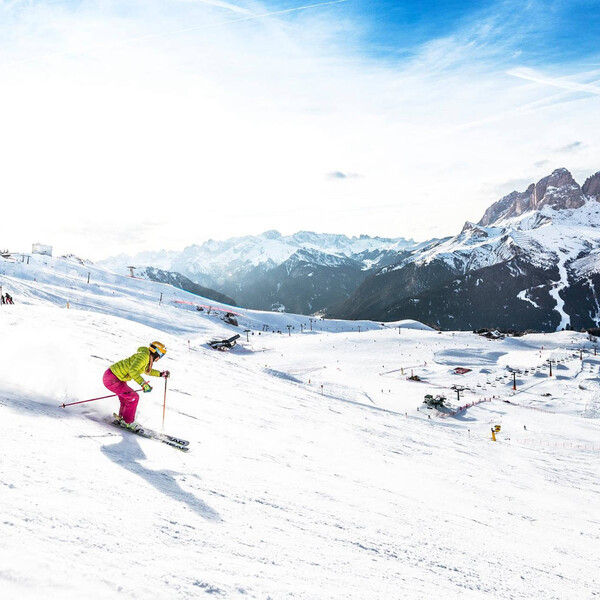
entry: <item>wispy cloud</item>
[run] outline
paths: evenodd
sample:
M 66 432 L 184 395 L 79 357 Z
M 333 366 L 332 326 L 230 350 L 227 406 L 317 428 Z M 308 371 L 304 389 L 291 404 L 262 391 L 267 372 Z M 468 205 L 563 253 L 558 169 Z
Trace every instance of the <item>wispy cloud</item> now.
M 359 174 L 350 172 L 334 171 L 327 174 L 327 179 L 334 180 L 342 180 L 355 179 L 361 177 Z
M 558 149 L 557 151 L 560 152 L 568 153 L 576 151 L 583 149 L 585 146 L 584 142 L 579 141 L 575 141 L 559 148 Z
M 99 51 L 137 43 L 144 42 L 206 30 L 228 26 L 257 20 L 283 16 L 289 14 L 348 2 L 350 0 L 331 0 L 283 9 L 275 11 L 269 11 L 256 14 L 247 9 L 224 2 L 208 0 L 196 0 L 199 2 L 213 7 L 224 8 L 245 15 L 234 19 L 200 24 L 172 30 L 147 34 L 139 36 L 114 40 L 95 45 L 87 45 L 78 51 L 93 54 Z M 10 66 L 25 63 L 69 56 L 69 52 L 57 52 L 4 63 L 0 63 L 0 67 Z
M 242 12 L 245 16 L 236 19 L 208 24 L 187 27 L 171 31 L 153 34 L 128 40 L 124 40 L 124 42 L 144 41 L 156 38 L 173 36 L 185 33 L 240 23 L 250 21 L 285 15 L 293 13 L 347 2 L 349 0 L 328 0 L 326 1 L 298 6 L 275 11 L 269 11 L 256 14 L 244 9 L 237 7 L 236 12 Z M 221 6 L 222 3 L 207 2 L 205 3 L 214 6 Z

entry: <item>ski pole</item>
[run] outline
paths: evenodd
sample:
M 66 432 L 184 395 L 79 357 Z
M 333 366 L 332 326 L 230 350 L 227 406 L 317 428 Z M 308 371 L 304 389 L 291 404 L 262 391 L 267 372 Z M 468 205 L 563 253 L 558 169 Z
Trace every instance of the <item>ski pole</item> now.
M 165 386 L 164 393 L 163 410 L 162 423 L 162 427 L 164 430 L 165 413 L 166 409 L 166 405 L 167 385 L 167 379 L 165 376 Z
M 59 405 L 59 407 L 65 408 L 65 407 L 89 402 L 112 397 L 119 395 L 115 393 L 116 394 L 113 394 L 101 397 L 94 398 L 76 402 L 66 403 Z M 141 391 L 141 389 L 140 389 L 136 390 L 131 390 L 137 392 Z

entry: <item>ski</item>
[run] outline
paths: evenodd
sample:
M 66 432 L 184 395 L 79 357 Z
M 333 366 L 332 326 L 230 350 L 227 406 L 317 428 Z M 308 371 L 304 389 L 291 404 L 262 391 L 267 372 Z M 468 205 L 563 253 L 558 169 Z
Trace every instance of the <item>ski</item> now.
M 118 427 L 133 434 L 149 439 L 153 439 L 161 442 L 174 448 L 176 448 L 184 452 L 189 452 L 189 442 L 176 438 L 170 439 L 173 437 L 147 429 L 141 429 L 136 431 L 128 428 L 122 425 L 118 422 L 114 422 L 113 424 Z
M 145 427 L 138 430 L 134 430 L 127 427 L 125 425 L 119 416 L 114 414 L 115 418 L 112 422 L 113 425 L 130 432 L 133 434 L 149 439 L 154 439 L 185 452 L 189 451 L 189 441 L 170 435 L 161 433 Z

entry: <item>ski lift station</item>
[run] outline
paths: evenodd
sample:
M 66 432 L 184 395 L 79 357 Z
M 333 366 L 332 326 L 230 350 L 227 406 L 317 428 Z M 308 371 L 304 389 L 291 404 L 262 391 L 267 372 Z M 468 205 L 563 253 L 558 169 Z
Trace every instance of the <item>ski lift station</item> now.
M 32 244 L 32 254 L 37 254 L 41 255 L 52 256 L 52 250 L 53 250 L 52 246 L 45 245 L 37 243 Z

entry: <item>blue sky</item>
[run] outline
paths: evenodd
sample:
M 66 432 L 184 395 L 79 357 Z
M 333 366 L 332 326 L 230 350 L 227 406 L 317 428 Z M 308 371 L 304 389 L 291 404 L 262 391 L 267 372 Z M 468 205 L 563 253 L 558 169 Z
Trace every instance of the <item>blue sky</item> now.
M 234 0 L 82 0 L 75 2 L 20 0 L 0 0 L 0 81 L 1 89 L 0 197 L 7 200 L 8 218 L 0 226 L 0 246 L 24 250 L 37 241 L 92 258 L 160 247 L 176 249 L 208 239 L 259 233 L 273 228 L 288 234 L 301 229 L 340 233 L 412 237 L 419 240 L 455 234 L 466 220 L 477 221 L 492 202 L 564 166 L 580 182 L 600 169 L 600 2 L 397 2 L 353 0 L 338 2 L 249 2 Z
M 598 33 L 600 29 L 600 5 L 597 0 L 567 1 L 490 1 L 472 2 L 450 1 L 419 1 L 395 2 L 382 0 L 350 2 L 349 10 L 366 25 L 360 40 L 365 50 L 377 58 L 402 58 L 415 52 L 419 46 L 437 39 L 458 34 L 467 35 L 469 31 L 484 23 L 494 24 L 489 44 L 499 43 L 502 48 L 506 42 L 515 51 L 519 51 L 521 60 L 536 64 L 565 63 L 592 55 L 598 56 Z M 514 59 L 510 54 L 504 57 L 508 64 Z
M 376 0 L 372 2 L 353 2 L 350 9 L 366 24 L 362 41 L 366 50 L 376 57 L 388 58 L 411 56 L 415 47 L 448 34 L 461 26 L 474 12 L 468 2 L 393 2 Z M 481 10 L 490 4 L 483 2 L 479 4 Z

